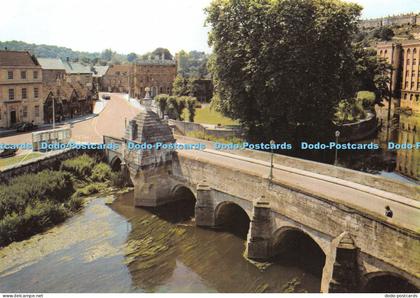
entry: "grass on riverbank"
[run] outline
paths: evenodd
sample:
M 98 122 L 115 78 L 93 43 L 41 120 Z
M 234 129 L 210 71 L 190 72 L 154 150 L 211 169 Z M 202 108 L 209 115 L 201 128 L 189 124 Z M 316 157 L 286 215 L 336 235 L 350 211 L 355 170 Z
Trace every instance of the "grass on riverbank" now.
M 224 143 L 230 143 L 237 144 L 242 143 L 245 141 L 243 139 L 236 137 L 217 137 L 212 135 L 206 134 L 200 131 L 194 131 L 187 133 L 188 138 L 189 137 L 196 138 L 213 142 Z
M 42 154 L 40 153 L 35 152 L 31 153 L 22 155 L 5 158 L 0 159 L 0 169 L 3 168 L 18 164 L 22 162 L 36 158 L 42 156 Z
M 194 122 L 199 123 L 207 124 L 211 124 L 218 125 L 216 124 L 225 125 L 237 125 L 240 123 L 239 122 L 224 116 L 220 113 L 213 109 L 208 105 L 201 108 L 196 109 L 196 114 L 194 118 Z M 189 114 L 187 109 L 184 109 L 183 114 L 183 119 L 189 119 Z
M 122 180 L 119 173 L 113 173 L 108 165 L 100 162 L 87 155 L 83 155 L 63 162 L 59 171 L 45 170 L 35 174 L 26 174 L 13 178 L 6 184 L 0 185 L 0 248 L 14 241 L 19 241 L 27 238 L 65 220 L 81 208 L 83 204 L 82 197 L 101 192 L 110 187 L 121 187 Z

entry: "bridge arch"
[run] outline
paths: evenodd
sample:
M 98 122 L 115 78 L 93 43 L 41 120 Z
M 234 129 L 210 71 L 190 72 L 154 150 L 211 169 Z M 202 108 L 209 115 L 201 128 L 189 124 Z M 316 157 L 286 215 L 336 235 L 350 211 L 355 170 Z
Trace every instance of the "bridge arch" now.
M 301 229 L 291 226 L 283 226 L 275 231 L 272 238 L 272 255 L 274 261 L 287 265 L 303 267 L 314 275 L 321 277 L 325 263 L 327 254 L 322 247 L 322 244 L 317 241 L 317 239 Z
M 248 214 L 243 207 L 236 203 L 231 201 L 223 201 L 216 206 L 215 211 L 215 224 L 216 226 L 228 231 L 241 238 L 246 239 L 249 230 L 250 222 L 250 218 Z
M 121 164 L 122 162 L 119 156 L 116 155 L 110 162 L 110 166 L 113 171 L 120 171 L 121 169 Z
M 391 272 L 386 271 L 377 272 L 369 273 L 364 276 L 364 282 L 362 286 L 362 292 L 369 293 L 419 293 L 420 289 L 418 288 L 407 279 L 401 275 Z

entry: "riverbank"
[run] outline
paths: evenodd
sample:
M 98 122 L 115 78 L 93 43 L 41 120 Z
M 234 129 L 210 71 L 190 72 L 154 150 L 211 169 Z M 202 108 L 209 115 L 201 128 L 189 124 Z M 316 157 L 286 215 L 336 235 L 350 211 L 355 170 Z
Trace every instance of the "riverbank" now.
M 62 222 L 76 213 L 83 205 L 83 197 L 99 193 L 104 193 L 122 185 L 122 180 L 118 173 L 113 173 L 108 165 L 88 155 L 82 155 L 62 162 L 59 169 L 55 170 L 48 169 L 35 173 L 24 174 L 11 179 L 6 183 L 0 184 L 0 248 L 12 242 L 24 240 L 33 235 L 44 231 L 53 226 Z

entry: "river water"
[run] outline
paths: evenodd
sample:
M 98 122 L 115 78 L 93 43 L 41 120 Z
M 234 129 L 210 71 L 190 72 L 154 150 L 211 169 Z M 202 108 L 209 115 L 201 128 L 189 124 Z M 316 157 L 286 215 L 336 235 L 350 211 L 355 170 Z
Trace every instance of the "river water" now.
M 0 292 L 320 292 L 320 276 L 286 262 L 281 258 L 270 266 L 260 269 L 243 257 L 245 241 L 231 233 L 199 228 L 194 225 L 194 220 L 181 221 L 175 218 L 164 218 L 157 212 L 133 207 L 133 192 L 120 195 L 110 206 L 105 203 L 111 198 L 102 197 L 90 199 L 83 210 L 62 224 L 42 234 L 36 235 L 25 241 L 13 243 L 0 250 Z

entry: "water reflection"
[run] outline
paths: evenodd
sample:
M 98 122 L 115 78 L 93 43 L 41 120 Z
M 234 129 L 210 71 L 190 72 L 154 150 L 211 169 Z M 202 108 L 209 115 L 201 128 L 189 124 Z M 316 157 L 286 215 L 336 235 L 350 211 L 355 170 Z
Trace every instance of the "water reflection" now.
M 416 149 L 406 150 L 388 150 L 388 142 L 392 142 L 401 144 L 406 143 L 414 144 L 420 141 L 420 115 L 416 114 L 411 115 L 391 113 L 391 121 L 388 128 L 387 115 L 387 108 L 377 108 L 377 114 L 379 121 L 382 125 L 375 137 L 359 143 L 367 143 L 371 142 L 379 144 L 380 150 L 374 150 L 343 152 L 339 152 L 339 165 L 344 167 L 374 174 L 378 174 L 396 179 L 404 180 L 404 177 L 415 180 L 420 180 L 420 150 Z M 392 175 L 393 172 L 404 175 L 402 176 Z M 410 180 L 405 180 L 405 182 L 410 182 Z
M 182 215 L 182 207 L 175 214 L 180 217 L 176 220 L 168 218 L 170 213 L 164 209 L 151 211 L 133 207 L 133 194 L 127 193 L 114 202 L 111 208 L 105 205 L 105 199 L 93 199 L 83 211 L 61 225 L 43 234 L 37 235 L 27 240 L 12 244 L 0 250 L 0 292 L 285 292 L 320 292 L 320 277 L 294 264 L 274 264 L 264 270 L 259 269 L 243 257 L 245 241 L 230 233 L 197 228 L 192 217 L 186 220 Z

